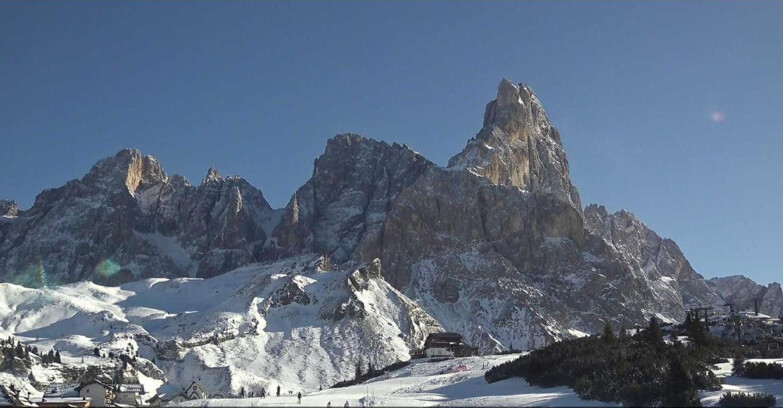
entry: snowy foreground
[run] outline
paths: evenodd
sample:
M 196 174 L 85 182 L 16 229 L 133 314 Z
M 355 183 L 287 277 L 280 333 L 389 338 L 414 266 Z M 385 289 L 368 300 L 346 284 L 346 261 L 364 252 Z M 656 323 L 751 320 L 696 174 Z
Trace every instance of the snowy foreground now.
M 580 399 L 571 388 L 563 387 L 543 388 L 530 385 L 519 377 L 490 384 L 485 383 L 483 375 L 488 367 L 517 358 L 520 354 L 463 358 L 434 363 L 415 362 L 410 366 L 363 384 L 350 387 L 325 390 L 303 395 L 302 406 L 326 406 L 330 403 L 333 408 L 343 408 L 346 402 L 352 407 L 373 406 L 620 406 L 615 404 Z M 731 362 L 717 366 L 716 374 L 726 380 L 722 391 L 702 391 L 702 403 L 706 406 L 715 406 L 724 391 L 774 394 L 778 399 L 778 406 L 783 406 L 783 380 L 755 380 L 730 376 Z M 185 406 L 219 407 L 224 406 L 299 406 L 296 396 L 285 395 L 280 397 L 233 399 L 215 399 L 187 402 Z M 783 363 L 783 359 L 750 360 Z
M 703 406 L 713 406 L 717 405 L 722 393 L 729 392 L 762 393 L 775 395 L 777 399 L 777 407 L 783 406 L 783 379 L 779 380 L 771 379 L 755 379 L 743 378 L 731 376 L 732 363 L 730 358 L 730 362 L 717 365 L 718 369 L 714 371 L 718 377 L 722 377 L 724 382 L 722 391 L 704 391 L 701 393 Z M 783 364 L 783 359 L 749 359 L 748 362 L 762 362 Z
M 434 363 L 424 362 L 414 362 L 409 366 L 362 384 L 344 388 L 330 389 L 303 395 L 302 406 L 326 406 L 329 402 L 333 408 L 342 408 L 347 401 L 351 407 L 370 406 L 431 406 L 435 405 L 458 406 L 607 406 L 603 402 L 582 400 L 568 387 L 543 388 L 531 386 L 522 379 L 516 378 L 489 384 L 484 380 L 484 372 L 491 366 L 518 358 L 520 354 L 461 358 Z M 190 401 L 184 406 L 299 406 L 296 396 L 235 399 L 214 399 L 203 401 Z

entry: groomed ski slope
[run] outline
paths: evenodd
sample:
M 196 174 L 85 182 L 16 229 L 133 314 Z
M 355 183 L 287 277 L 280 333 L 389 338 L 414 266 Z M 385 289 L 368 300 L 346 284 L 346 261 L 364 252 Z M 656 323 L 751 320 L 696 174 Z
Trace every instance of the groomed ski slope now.
M 333 408 L 342 408 L 347 401 L 350 407 L 373 406 L 585 406 L 621 406 L 617 404 L 580 399 L 571 388 L 563 387 L 543 388 L 530 385 L 521 378 L 514 378 L 491 384 L 485 382 L 483 375 L 487 368 L 518 358 L 521 354 L 460 358 L 434 363 L 416 360 L 409 366 L 359 385 L 343 388 L 330 389 L 303 395 L 302 404 L 298 404 L 296 395 L 288 395 L 287 390 L 283 390 L 283 396 L 279 397 L 232 399 L 211 399 L 185 402 L 183 406 L 220 407 L 308 406 L 325 407 L 330 403 Z M 725 381 L 722 391 L 701 391 L 703 406 L 717 406 L 720 396 L 726 392 L 768 393 L 777 396 L 777 407 L 783 406 L 783 380 L 756 380 L 731 376 L 731 362 L 718 364 L 715 373 Z M 752 359 L 752 361 L 774 362 L 783 365 L 783 359 Z
M 409 366 L 359 385 L 343 388 L 328 389 L 303 395 L 301 406 L 315 406 L 326 407 L 329 402 L 333 408 L 343 408 L 347 400 L 351 407 L 372 406 L 595 406 L 617 406 L 596 401 L 581 400 L 572 390 L 566 387 L 543 388 L 531 386 L 520 377 L 489 384 L 484 379 L 484 372 L 490 367 L 518 358 L 520 354 L 460 358 L 433 363 L 415 359 Z M 300 406 L 295 395 L 288 395 L 284 389 L 282 397 L 231 399 L 211 399 L 185 402 L 183 406 L 224 407 Z

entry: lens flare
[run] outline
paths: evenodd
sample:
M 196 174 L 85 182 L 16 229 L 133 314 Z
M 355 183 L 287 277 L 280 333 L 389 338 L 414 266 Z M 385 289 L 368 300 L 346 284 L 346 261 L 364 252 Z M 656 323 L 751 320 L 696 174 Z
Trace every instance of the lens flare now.
M 27 287 L 39 288 L 40 287 L 47 287 L 49 283 L 47 278 L 48 278 L 45 268 L 40 260 L 39 260 L 37 264 L 28 264 L 21 272 L 13 275 L 10 280 L 11 283 Z
M 719 123 L 724 121 L 726 117 L 725 113 L 717 111 L 712 111 L 714 112 L 710 112 L 710 118 L 713 122 L 717 122 Z
M 119 264 L 110 259 L 104 259 L 96 266 L 94 272 L 96 274 L 106 278 L 110 277 L 117 273 L 121 268 Z

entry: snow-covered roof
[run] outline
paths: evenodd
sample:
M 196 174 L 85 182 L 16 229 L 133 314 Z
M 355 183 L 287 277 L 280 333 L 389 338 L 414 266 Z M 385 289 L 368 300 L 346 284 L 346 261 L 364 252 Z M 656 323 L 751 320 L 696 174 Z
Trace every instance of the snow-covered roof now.
M 102 382 L 98 380 L 92 380 L 82 384 L 75 388 L 76 391 L 80 391 L 83 388 L 88 386 L 92 384 L 96 384 L 100 385 L 104 388 L 107 389 L 111 389 L 111 386 Z
M 117 391 L 120 392 L 133 392 L 144 393 L 144 388 L 142 384 L 121 384 L 117 386 Z

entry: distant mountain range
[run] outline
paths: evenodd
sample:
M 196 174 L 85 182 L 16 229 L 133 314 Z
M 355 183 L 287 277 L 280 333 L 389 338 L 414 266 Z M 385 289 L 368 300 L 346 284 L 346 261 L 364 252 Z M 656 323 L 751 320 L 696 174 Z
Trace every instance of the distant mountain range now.
M 328 141 L 325 152 L 316 160 L 311 178 L 295 192 L 285 209 L 273 209 L 259 190 L 240 177 L 223 177 L 212 168 L 196 187 L 180 175 L 168 175 L 156 158 L 128 149 L 96 163 L 85 177 L 39 193 L 31 209 L 20 210 L 13 201 L 0 201 L 0 281 L 34 288 L 86 281 L 112 286 L 145 279 L 191 277 L 221 279 L 304 259 L 319 259 L 338 271 L 355 271 L 375 264 L 379 281 L 390 286 L 375 294 L 404 307 L 411 324 L 398 330 L 409 346 L 424 339 L 416 327 L 459 332 L 484 352 L 542 346 L 552 341 L 599 331 L 606 322 L 617 328 L 641 324 L 653 314 L 665 320 L 682 320 L 689 305 L 752 307 L 756 297 L 764 314 L 783 315 L 783 294 L 778 283 L 762 286 L 743 276 L 707 279 L 695 271 L 674 241 L 662 238 L 625 209 L 611 215 L 603 206 L 592 204 L 583 209 L 576 186 L 570 181 L 568 160 L 558 131 L 550 122 L 539 99 L 529 86 L 502 80 L 496 98 L 486 106 L 482 129 L 442 168 L 407 146 L 341 133 Z M 322 284 L 288 274 L 290 297 L 325 299 L 315 291 Z M 240 321 L 249 317 L 247 305 L 271 302 L 269 293 L 259 292 L 242 301 Z M 350 364 L 325 354 L 318 364 L 333 368 L 328 380 Z M 385 338 L 379 327 L 365 327 L 367 338 Z M 177 332 L 184 345 L 195 333 Z M 282 328 L 284 336 L 299 336 L 294 328 Z M 228 305 L 209 306 L 226 313 Z M 45 330 L 41 323 L 26 330 Z M 161 341 L 174 335 L 158 333 Z M 350 320 L 351 313 L 334 314 Z M 366 311 L 367 304 L 350 306 Z M 70 318 L 86 311 L 74 310 Z M 214 293 L 232 299 L 233 294 Z

